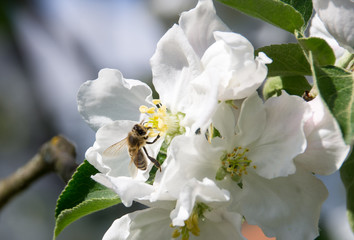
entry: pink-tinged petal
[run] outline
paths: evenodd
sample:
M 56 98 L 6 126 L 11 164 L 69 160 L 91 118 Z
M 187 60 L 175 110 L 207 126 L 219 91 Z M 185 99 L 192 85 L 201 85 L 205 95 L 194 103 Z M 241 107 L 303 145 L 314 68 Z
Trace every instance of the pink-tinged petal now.
M 141 199 L 144 200 L 148 200 L 150 195 L 153 191 L 153 187 L 150 185 L 140 180 L 135 179 L 128 177 L 111 177 L 100 173 L 93 176 L 92 175 L 92 179 L 116 192 L 121 199 L 123 204 L 127 207 L 131 206 L 133 201 Z
M 323 183 L 311 173 L 298 168 L 296 173 L 287 177 L 281 177 L 268 180 L 255 174 L 251 173 L 243 178 L 243 186 L 242 193 L 236 196 L 239 202 L 238 210 L 246 219 L 249 224 L 259 225 L 268 237 L 276 237 L 277 240 L 309 240 L 315 239 L 318 234 L 318 224 L 321 206 L 327 197 L 328 193 Z
M 189 82 L 196 77 L 202 72 L 202 66 L 199 58 L 190 45 L 182 30 L 178 25 L 174 25 L 158 42 L 156 51 L 150 60 L 152 68 L 153 78 L 153 83 L 157 92 L 159 93 L 162 103 L 174 113 L 179 111 L 182 112 L 189 106 L 189 97 L 190 93 L 189 88 Z
M 307 140 L 307 146 L 306 151 L 295 158 L 296 162 L 308 171 L 323 175 L 328 175 L 338 170 L 346 158 L 350 150 L 350 146 L 345 144 L 338 124 L 325 105 L 319 95 L 313 100 L 307 103 L 311 108 L 313 116 L 305 124 L 305 132 Z
M 213 206 L 218 205 L 220 206 L 226 202 L 230 199 L 228 191 L 219 188 L 215 183 L 215 182 L 207 178 L 204 178 L 203 181 L 199 181 L 194 178 L 188 181 L 183 187 L 178 197 L 176 207 L 171 213 L 170 217 L 174 226 L 184 226 L 184 221 L 189 218 L 195 206 L 196 202 L 201 202 L 205 203 L 209 206 Z
M 201 58 L 208 47 L 214 43 L 215 41 L 213 34 L 213 32 L 218 31 L 231 31 L 221 20 L 216 14 L 214 6 L 212 0 L 199 0 L 197 6 L 193 9 L 187 12 L 182 13 L 179 20 L 179 24 L 187 37 L 189 42 L 199 57 Z
M 306 148 L 306 140 L 303 128 L 305 121 L 309 119 L 310 115 L 310 110 L 308 105 L 302 98 L 295 96 L 291 96 L 284 92 L 283 92 L 281 96 L 268 99 L 264 104 L 266 112 L 266 125 L 263 132 L 257 140 L 247 146 L 241 146 L 244 147 L 248 147 L 249 151 L 247 154 L 248 159 L 252 160 L 252 164 L 257 166 L 256 172 L 263 177 L 268 178 L 272 178 L 282 176 L 286 176 L 295 172 L 296 168 L 293 159 L 299 154 L 303 153 Z M 254 125 L 259 124 L 258 119 L 254 119 Z M 242 142 L 242 136 L 239 136 L 240 142 Z
M 124 79 L 122 75 L 118 70 L 110 69 L 103 69 L 99 72 L 98 79 L 86 82 L 80 87 L 77 98 L 78 100 L 78 109 L 85 121 L 89 124 L 92 129 L 96 130 L 106 124 L 116 120 L 129 120 L 140 121 L 140 116 L 139 107 L 142 105 L 147 105 L 151 104 L 152 92 L 148 85 L 138 80 Z

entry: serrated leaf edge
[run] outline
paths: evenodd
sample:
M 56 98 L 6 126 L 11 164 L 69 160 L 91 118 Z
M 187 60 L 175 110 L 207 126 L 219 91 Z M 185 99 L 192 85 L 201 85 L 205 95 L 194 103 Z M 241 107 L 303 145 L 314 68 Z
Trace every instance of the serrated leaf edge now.
M 109 202 L 112 201 L 115 203 L 109 204 L 108 204 L 107 208 L 111 206 L 115 205 L 121 202 L 119 196 L 112 198 L 94 198 L 87 200 L 85 200 L 74 207 L 69 209 L 66 209 L 60 212 L 60 213 L 56 218 L 56 222 L 54 230 L 53 240 L 55 240 L 58 235 L 69 225 L 75 221 L 79 219 L 79 218 L 76 219 L 65 225 L 58 232 L 58 224 L 64 216 L 82 207 L 83 206 L 90 204 L 90 203 L 102 200 Z M 100 208 L 96 210 L 95 210 L 81 216 L 80 218 L 103 209 L 104 208 Z M 115 201 L 116 199 L 116 203 Z

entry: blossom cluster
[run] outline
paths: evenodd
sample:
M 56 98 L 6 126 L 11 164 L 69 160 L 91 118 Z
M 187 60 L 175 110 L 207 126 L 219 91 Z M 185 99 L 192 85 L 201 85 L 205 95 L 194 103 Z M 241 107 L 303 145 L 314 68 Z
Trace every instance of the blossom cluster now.
M 115 191 L 121 199 L 123 204 L 128 207 L 135 201 L 145 204 L 149 208 L 124 215 L 115 221 L 104 236 L 104 240 L 147 239 L 244 239 L 241 232 L 241 225 L 244 220 L 261 228 L 267 236 L 279 239 L 314 239 L 318 234 L 318 223 L 321 206 L 328 194 L 324 185 L 314 174 L 331 174 L 339 168 L 349 151 L 349 146 L 344 144 L 338 124 L 331 115 L 319 96 L 310 101 L 283 92 L 280 96 L 263 101 L 257 91 L 267 76 L 267 65 L 273 61 L 261 52 L 255 58 L 253 46 L 247 39 L 233 32 L 218 18 L 211 0 L 200 0 L 195 8 L 181 14 L 178 25 L 172 26 L 161 39 L 151 60 L 154 87 L 159 95 L 159 99 L 153 99 L 150 87 L 141 81 L 124 78 L 118 70 L 104 69 L 99 72 L 98 79 L 84 83 L 81 87 L 78 96 L 79 111 L 91 127 L 97 131 L 95 144 L 86 151 L 86 159 L 101 172 L 91 177 L 96 181 Z

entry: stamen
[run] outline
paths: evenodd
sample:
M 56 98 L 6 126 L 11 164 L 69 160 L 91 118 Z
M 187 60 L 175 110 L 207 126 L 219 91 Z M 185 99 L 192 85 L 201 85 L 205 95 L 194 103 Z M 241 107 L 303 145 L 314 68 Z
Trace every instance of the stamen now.
M 248 174 L 247 170 L 250 165 L 251 167 L 252 160 L 248 159 L 246 155 L 249 151 L 249 148 L 235 147 L 231 153 L 225 153 L 221 158 L 221 165 L 222 165 L 218 170 L 216 174 L 216 180 L 223 180 L 226 175 L 226 174 L 230 174 L 231 178 L 235 181 L 239 183 L 242 181 L 242 176 Z M 252 165 L 253 168 L 256 169 L 256 165 Z
M 149 107 L 143 105 L 139 107 L 139 111 L 149 115 L 149 119 L 145 122 L 144 126 L 150 129 L 149 133 L 149 137 L 155 137 L 158 135 L 163 136 L 170 135 L 170 139 L 176 135 L 183 134 L 185 129 L 179 125 L 179 123 L 184 115 L 180 113 L 176 114 L 171 114 L 167 108 L 163 105 L 159 99 L 154 99 L 152 102 L 157 106 L 153 107 L 147 108 Z
M 160 99 L 153 99 L 152 101 L 154 105 L 157 105 L 161 103 Z
M 203 203 L 199 203 L 194 207 L 193 211 L 188 219 L 184 221 L 185 226 L 181 226 L 175 229 L 172 234 L 172 238 L 178 238 L 180 235 L 182 240 L 189 240 L 190 233 L 191 233 L 195 236 L 200 236 L 199 220 L 204 221 L 205 217 L 204 216 L 205 211 L 211 211 L 210 207 Z M 171 227 L 175 227 L 171 224 L 170 225 Z

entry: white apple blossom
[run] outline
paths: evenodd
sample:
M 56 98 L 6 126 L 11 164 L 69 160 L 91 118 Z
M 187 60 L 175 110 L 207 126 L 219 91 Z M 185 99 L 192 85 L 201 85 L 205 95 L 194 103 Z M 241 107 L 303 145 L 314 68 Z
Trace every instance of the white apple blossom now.
M 174 200 L 162 203 L 158 202 L 148 209 L 128 214 L 115 221 L 103 237 L 104 240 L 122 240 L 146 238 L 147 239 L 175 239 L 180 237 L 183 239 L 205 239 L 205 240 L 218 238 L 225 239 L 244 239 L 241 234 L 241 230 L 242 216 L 237 213 L 232 213 L 227 211 L 226 207 L 229 200 L 229 192 L 218 188 L 213 181 L 206 179 L 199 181 L 195 179 L 191 179 L 184 187 L 184 191 L 182 191 L 177 201 L 177 205 L 175 211 L 173 208 L 176 201 Z M 191 203 L 186 206 L 186 202 Z
M 303 128 L 305 123 L 310 117 L 310 108 L 300 97 L 286 95 L 285 91 L 280 97 L 268 99 L 264 104 L 256 93 L 243 101 L 241 108 L 236 110 L 226 104 L 220 105 L 213 122 L 215 128 L 220 132 L 221 136 L 213 138 L 209 144 L 204 135 L 188 136 L 177 136 L 170 145 L 171 150 L 163 166 L 163 171 L 161 175 L 156 176 L 154 185 L 160 186 L 152 195 L 152 199 L 168 195 L 174 197 L 185 196 L 183 201 L 178 202 L 173 213 L 184 212 L 184 217 L 179 220 L 186 220 L 192 208 L 194 201 L 192 195 L 194 189 L 184 188 L 194 178 L 200 181 L 206 178 L 215 181 L 219 187 L 228 190 L 231 194 L 231 202 L 227 204 L 228 211 L 242 214 L 249 223 L 259 225 L 268 236 L 274 236 L 278 239 L 314 239 L 318 234 L 317 228 L 321 205 L 327 196 L 327 191 L 322 182 L 314 177 L 312 173 L 296 166 L 293 160 L 295 156 L 304 152 L 306 148 L 306 140 Z M 179 214 L 170 214 L 173 220 Z M 207 194 L 199 197 L 206 198 Z
M 169 216 L 170 210 L 161 208 L 151 208 L 138 211 L 126 215 L 114 221 L 112 225 L 104 235 L 103 240 L 121 240 L 144 239 L 179 239 L 183 233 L 177 232 L 178 228 L 171 226 L 171 221 Z M 200 231 L 196 237 L 192 232 L 188 234 L 188 238 L 180 238 L 182 239 L 199 240 L 197 239 L 210 240 L 218 239 L 233 240 L 244 240 L 240 233 L 240 228 L 242 219 L 240 215 L 230 213 L 223 211 L 225 212 L 215 213 L 213 217 L 205 216 L 203 219 L 198 225 Z M 189 220 L 189 226 L 193 227 L 195 232 L 195 226 L 193 226 L 193 220 Z
M 149 137 L 161 136 L 160 140 L 152 146 L 146 146 L 147 150 L 152 157 L 156 157 L 159 148 L 164 139 L 168 142 L 176 135 L 193 133 L 200 128 L 204 129 L 208 126 L 220 100 L 241 99 L 250 95 L 259 87 L 265 78 L 267 73 L 266 63 L 271 61 L 262 53 L 254 59 L 254 50 L 250 42 L 239 34 L 232 33 L 217 16 L 211 0 L 200 0 L 195 8 L 181 15 L 178 25 L 173 26 L 160 40 L 155 53 L 151 60 L 154 86 L 159 94 L 160 100 L 152 100 L 152 90 L 145 84 L 137 80 L 123 78 L 122 74 L 118 70 L 110 69 L 104 69 L 100 71 L 98 79 L 84 83 L 79 90 L 78 97 L 79 110 L 85 121 L 97 132 L 95 144 L 86 152 L 86 157 L 89 162 L 102 172 L 110 176 L 129 176 L 146 181 L 152 163 L 143 174 L 132 167 L 128 172 L 130 159 L 126 153 L 120 159 L 103 156 L 103 152 L 113 144 L 125 138 L 133 125 L 140 122 L 149 128 Z M 120 163 L 116 162 L 121 159 Z
M 115 156 L 104 156 L 103 152 L 112 145 L 126 138 L 134 125 L 148 118 L 150 122 L 165 120 L 159 127 L 166 129 L 166 122 L 178 121 L 178 116 L 170 116 L 165 112 L 159 115 L 159 119 L 150 119 L 141 109 L 141 105 L 155 111 L 154 104 L 151 96 L 152 92 L 148 85 L 138 80 L 124 79 L 122 75 L 118 70 L 110 69 L 102 69 L 99 74 L 98 79 L 85 82 L 80 88 L 78 95 L 78 104 L 80 113 L 89 125 L 96 131 L 96 141 L 93 146 L 88 149 L 86 153 L 86 159 L 101 172 L 111 176 L 132 176 L 145 181 L 148 177 L 148 170 L 152 167 L 150 163 L 147 171 L 139 171 L 130 165 L 130 158 L 126 149 Z M 155 158 L 162 140 L 146 147 L 150 154 Z M 178 123 L 170 123 L 170 131 L 176 132 L 180 131 Z M 169 134 L 168 130 L 161 131 L 161 135 Z M 157 115 L 155 112 L 151 115 Z
M 313 5 L 316 12 L 323 23 L 328 32 L 332 35 L 341 46 L 347 49 L 350 53 L 354 53 L 354 34 L 353 30 L 354 24 L 354 1 L 350 0 L 314 0 Z
M 263 82 L 267 74 L 267 68 L 265 64 L 272 62 L 264 53 L 260 53 L 258 57 L 254 58 L 254 49 L 250 42 L 241 35 L 231 32 L 227 26 L 217 17 L 212 0 L 200 0 L 195 8 L 187 12 L 182 13 L 179 21 L 179 25 L 175 25 L 162 37 L 157 46 L 157 50 L 151 59 L 154 86 L 159 93 L 165 92 L 169 94 L 160 95 L 161 101 L 173 112 L 183 112 L 187 114 L 182 123 L 192 125 L 193 132 L 200 127 L 206 126 L 217 107 L 218 102 L 233 99 L 242 99 L 252 94 Z M 181 98 L 180 94 L 188 92 L 192 96 L 198 96 L 191 98 Z M 199 109 L 191 109 L 189 105 L 198 105 Z M 178 100 L 179 104 L 171 105 Z M 179 90 L 171 92 L 171 88 Z M 188 85 L 195 86 L 188 89 Z
M 308 102 L 312 112 L 312 116 L 305 123 L 304 129 L 307 141 L 307 146 L 306 151 L 295 158 L 295 161 L 305 169 L 311 172 L 322 175 L 328 175 L 333 173 L 340 168 L 347 156 L 350 150 L 350 146 L 345 144 L 339 125 L 326 106 L 320 96 L 317 96 L 316 98 Z

